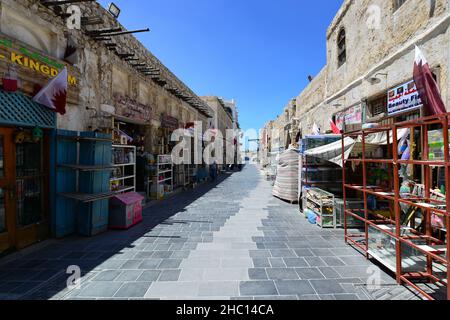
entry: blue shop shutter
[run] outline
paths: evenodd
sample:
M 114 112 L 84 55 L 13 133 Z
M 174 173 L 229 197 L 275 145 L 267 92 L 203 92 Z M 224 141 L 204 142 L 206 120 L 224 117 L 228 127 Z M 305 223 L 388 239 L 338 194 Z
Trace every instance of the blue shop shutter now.
M 23 126 L 35 126 L 46 129 L 56 128 L 56 113 L 45 107 L 33 101 L 32 98 L 27 96 L 20 92 L 10 93 L 0 90 L 0 123 L 8 125 Z

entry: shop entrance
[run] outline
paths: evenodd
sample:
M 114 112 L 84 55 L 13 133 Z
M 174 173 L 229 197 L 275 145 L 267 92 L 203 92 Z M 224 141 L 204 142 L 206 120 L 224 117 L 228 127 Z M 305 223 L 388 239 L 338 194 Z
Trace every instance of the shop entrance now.
M 10 249 L 15 249 L 19 250 L 46 238 L 49 232 L 47 209 L 48 209 L 47 193 L 48 187 L 48 144 L 42 135 L 42 131 L 35 131 L 26 129 L 20 130 L 0 126 L 0 254 Z

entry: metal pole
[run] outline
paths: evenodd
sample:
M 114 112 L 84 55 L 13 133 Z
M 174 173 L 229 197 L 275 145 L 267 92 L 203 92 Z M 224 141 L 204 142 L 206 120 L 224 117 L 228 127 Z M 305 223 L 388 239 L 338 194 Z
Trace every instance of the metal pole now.
M 424 170 L 425 174 L 425 198 L 430 200 L 431 196 L 432 183 L 431 178 L 432 171 L 430 166 L 426 165 Z M 429 136 L 428 132 L 429 128 L 428 124 L 423 124 L 424 138 L 424 153 L 423 157 L 425 161 L 429 161 L 429 146 L 428 142 L 429 140 Z M 432 236 L 432 229 L 431 225 L 432 217 L 431 218 L 432 212 L 429 208 L 425 212 L 425 233 L 427 237 L 430 237 Z M 433 261 L 427 254 L 427 272 L 430 276 L 433 272 Z M 427 244 L 430 244 L 428 238 L 427 238 Z M 448 136 L 447 139 L 448 141 Z M 445 142 L 445 137 L 444 140 Z
M 446 208 L 447 214 L 445 218 L 447 233 L 446 231 L 447 253 L 446 259 L 447 261 L 447 300 L 450 300 L 450 285 L 449 287 L 450 279 L 450 265 L 449 261 L 450 249 L 450 232 L 449 234 L 450 226 L 450 217 L 449 213 L 450 207 L 450 168 L 448 165 L 450 160 L 449 133 L 449 119 L 448 114 L 445 117 L 443 125 L 444 142 L 445 160 L 446 164 L 445 169 L 446 193 Z
M 393 133 L 393 146 L 392 150 L 394 163 L 393 162 L 394 180 L 394 196 L 395 200 L 394 203 L 394 207 L 396 227 L 396 273 L 397 281 L 400 285 L 402 282 L 402 249 L 402 244 L 400 240 L 401 236 L 401 218 L 400 201 L 399 203 L 400 195 L 400 191 L 398 157 L 398 141 L 397 128 L 395 124 L 391 126 Z
M 343 189 L 343 195 L 344 207 L 343 205 L 344 213 L 344 225 L 345 241 L 348 245 L 348 234 L 347 213 L 347 205 L 346 184 L 346 172 L 345 168 L 346 164 L 345 155 L 345 141 L 344 143 L 345 138 L 345 134 L 343 132 L 342 137 L 342 142 L 341 140 L 342 148 L 342 165 L 343 169 L 342 173 Z
M 368 185 L 367 184 L 367 179 L 366 146 L 366 134 L 364 130 L 362 130 L 362 154 L 363 176 L 363 195 L 364 199 L 365 229 L 365 239 L 366 243 L 365 245 L 366 251 L 365 249 L 366 258 L 369 259 L 369 227 L 368 223 L 369 219 L 368 197 L 367 190 Z

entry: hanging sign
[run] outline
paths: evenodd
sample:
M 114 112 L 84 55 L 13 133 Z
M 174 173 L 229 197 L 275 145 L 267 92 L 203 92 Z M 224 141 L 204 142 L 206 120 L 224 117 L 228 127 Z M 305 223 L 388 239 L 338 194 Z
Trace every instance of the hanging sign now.
M 391 116 L 420 109 L 423 105 L 418 91 L 415 84 L 414 79 L 393 89 L 388 92 L 388 115 Z
M 179 128 L 179 123 L 178 119 L 175 118 L 167 115 L 165 114 L 164 113 L 161 117 L 161 127 L 164 128 L 175 130 Z
M 345 126 L 350 125 L 358 125 L 362 123 L 362 117 L 363 111 L 362 104 L 358 104 L 358 105 L 352 107 L 342 112 L 340 112 L 335 115 L 336 119 L 336 125 L 340 130 L 344 130 L 344 124 Z
M 23 45 L 19 44 L 12 40 L 5 37 L 0 36 L 0 62 L 3 61 L 8 64 L 12 64 L 17 66 L 24 70 L 31 72 L 35 72 L 45 77 L 50 77 L 52 78 L 58 75 L 61 70 L 63 70 L 66 65 L 59 61 L 48 57 L 36 51 L 30 49 Z M 69 69 L 68 82 L 69 86 L 78 86 L 78 79 L 72 74 L 71 75 Z
M 152 119 L 152 107 L 142 104 L 135 100 L 128 97 L 116 94 L 114 95 L 115 105 L 115 109 L 116 107 L 115 113 L 120 116 L 136 121 L 146 123 L 150 123 Z

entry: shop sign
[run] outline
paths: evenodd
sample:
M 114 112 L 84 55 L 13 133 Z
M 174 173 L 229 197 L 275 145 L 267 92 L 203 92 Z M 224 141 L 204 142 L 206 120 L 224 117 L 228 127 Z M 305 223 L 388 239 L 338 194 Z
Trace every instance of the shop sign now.
M 150 106 L 142 104 L 135 100 L 128 97 L 122 96 L 116 94 L 114 97 L 115 102 L 116 114 L 123 117 L 136 121 L 147 123 L 151 122 L 152 118 L 152 109 Z
M 342 112 L 340 112 L 335 115 L 336 119 L 336 125 L 340 130 L 344 130 L 344 126 L 351 125 L 358 125 L 362 124 L 362 120 L 363 110 L 362 104 L 358 104 Z
M 161 117 L 161 127 L 175 130 L 179 128 L 179 122 L 176 118 L 163 114 Z
M 388 115 L 391 116 L 420 109 L 422 106 L 422 102 L 414 80 L 412 80 L 393 89 L 388 92 Z
M 21 45 L 17 46 L 11 39 L 0 37 L 0 61 L 5 61 L 26 69 L 39 73 L 42 75 L 50 77 L 55 77 L 66 65 L 55 60 L 42 55 L 40 53 L 29 50 L 27 47 Z M 75 76 L 68 74 L 68 85 L 75 86 L 79 83 Z

